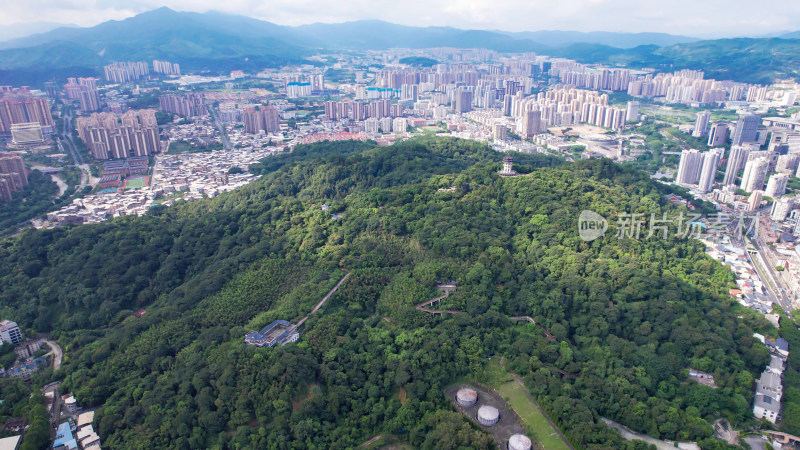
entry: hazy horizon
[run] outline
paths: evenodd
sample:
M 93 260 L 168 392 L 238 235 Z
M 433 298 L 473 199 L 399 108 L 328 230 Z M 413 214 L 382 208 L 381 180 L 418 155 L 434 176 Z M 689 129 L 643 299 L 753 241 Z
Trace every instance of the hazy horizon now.
M 683 0 L 664 2 L 655 8 L 630 0 L 563 0 L 554 6 L 542 0 L 493 2 L 486 0 L 452 1 L 446 0 L 399 2 L 357 0 L 344 5 L 312 0 L 298 2 L 279 0 L 267 8 L 264 4 L 250 0 L 235 0 L 222 4 L 203 0 L 193 1 L 179 0 L 163 2 L 141 1 L 131 9 L 128 2 L 104 1 L 102 7 L 85 6 L 80 2 L 69 2 L 55 6 L 40 0 L 10 5 L 0 20 L 0 26 L 15 26 L 51 22 L 90 27 L 109 20 L 121 20 L 164 6 L 177 11 L 196 12 L 218 11 L 224 13 L 241 15 L 282 25 L 295 26 L 316 23 L 338 23 L 361 20 L 379 20 L 407 26 L 448 26 L 456 28 L 515 32 L 528 31 L 626 32 L 631 33 L 653 32 L 702 38 L 741 37 L 755 37 L 795 31 L 800 20 L 800 3 L 786 5 L 782 0 L 766 0 L 757 4 L 740 0 L 698 2 Z

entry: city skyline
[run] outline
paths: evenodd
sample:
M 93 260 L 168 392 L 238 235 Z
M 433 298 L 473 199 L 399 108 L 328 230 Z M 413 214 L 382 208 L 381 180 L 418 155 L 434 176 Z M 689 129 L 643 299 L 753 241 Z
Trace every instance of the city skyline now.
M 295 26 L 316 23 L 338 23 L 362 20 L 379 20 L 410 26 L 447 26 L 464 29 L 498 30 L 512 32 L 558 30 L 586 32 L 658 32 L 701 38 L 711 38 L 741 36 L 760 37 L 795 31 L 800 20 L 800 4 L 788 4 L 779 0 L 769 0 L 755 4 L 741 0 L 724 2 L 715 0 L 699 3 L 682 0 L 659 4 L 655 9 L 650 4 L 628 0 L 567 0 L 554 4 L 538 0 L 530 2 L 515 1 L 493 2 L 486 0 L 420 2 L 358 1 L 338 4 L 309 0 L 302 2 L 279 1 L 268 5 L 252 0 L 239 0 L 222 4 L 203 0 L 138 1 L 133 7 L 128 3 L 109 1 L 89 6 L 81 2 L 66 2 L 55 7 L 40 0 L 9 5 L 0 21 L 0 26 L 53 22 L 88 27 L 110 20 L 122 20 L 143 12 L 165 6 L 177 11 L 202 12 L 214 11 L 251 17 L 281 25 Z

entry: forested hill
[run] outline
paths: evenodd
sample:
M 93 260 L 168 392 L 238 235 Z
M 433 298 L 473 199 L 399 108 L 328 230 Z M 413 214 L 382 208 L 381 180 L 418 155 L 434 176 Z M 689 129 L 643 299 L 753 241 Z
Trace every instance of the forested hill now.
M 491 438 L 453 410 L 442 389 L 461 377 L 481 380 L 489 356 L 502 355 L 577 448 L 638 448 L 598 420 L 604 416 L 656 437 L 698 440 L 706 448 L 722 448 L 712 440 L 710 422 L 723 415 L 736 424 L 748 417 L 753 374 L 761 371 L 769 356 L 751 334 L 765 325 L 733 304 L 725 295 L 733 280 L 729 271 L 706 256 L 698 242 L 677 239 L 621 240 L 608 237 L 585 244 L 577 234 L 577 216 L 586 208 L 610 217 L 617 212 L 657 213 L 673 208 L 647 176 L 602 159 L 563 165 L 556 158 L 515 154 L 516 170 L 530 175 L 503 179 L 496 174 L 502 157 L 482 144 L 463 140 L 421 138 L 382 148 L 369 143 L 319 143 L 265 161 L 252 169 L 264 173 L 260 181 L 218 197 L 151 211 L 146 217 L 117 219 L 108 223 L 30 232 L 0 243 L 1 316 L 51 334 L 65 346 L 64 390 L 72 390 L 81 405 L 99 406 L 95 426 L 108 448 L 353 448 L 376 434 L 393 434 L 419 448 L 493 448 Z M 278 318 L 295 321 L 306 315 L 346 270 L 352 273 L 335 295 L 303 325 L 300 342 L 271 350 L 245 346 L 243 335 Z M 463 314 L 433 316 L 414 308 L 415 304 L 435 297 L 436 280 L 456 280 L 459 289 L 443 302 Z M 718 390 L 686 381 L 687 366 L 715 373 Z M 554 336 L 551 341 L 532 325 L 510 322 L 509 316 L 531 316 Z M 142 318 L 131 314 L 146 307 Z
M 666 72 L 683 69 L 699 70 L 704 72 L 707 78 L 762 84 L 770 84 L 780 80 L 800 80 L 800 40 L 788 38 L 736 38 L 734 39 L 718 39 L 676 44 L 660 47 L 653 45 L 644 45 L 632 48 L 619 48 L 603 45 L 579 43 L 558 49 L 554 55 L 572 59 L 585 63 L 603 64 L 613 66 L 637 68 L 647 67 Z

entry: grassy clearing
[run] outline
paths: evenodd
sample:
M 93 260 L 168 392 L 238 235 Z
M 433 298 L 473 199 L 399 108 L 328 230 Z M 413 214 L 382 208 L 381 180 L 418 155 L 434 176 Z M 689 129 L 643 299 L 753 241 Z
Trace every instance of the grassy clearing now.
M 562 440 L 557 431 L 551 427 L 547 419 L 532 401 L 528 397 L 525 391 L 504 368 L 500 367 L 499 358 L 495 357 L 486 368 L 487 381 L 489 385 L 497 390 L 523 420 L 523 426 L 547 450 L 569 450 L 569 446 Z
M 412 450 L 413 447 L 400 441 L 398 437 L 393 435 L 381 435 L 375 440 L 366 445 L 361 444 L 360 449 L 375 450 Z

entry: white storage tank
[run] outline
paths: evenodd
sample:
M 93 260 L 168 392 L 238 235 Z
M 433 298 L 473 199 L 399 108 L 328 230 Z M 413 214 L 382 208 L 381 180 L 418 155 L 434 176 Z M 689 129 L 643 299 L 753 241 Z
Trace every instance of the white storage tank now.
M 531 440 L 527 436 L 520 434 L 514 434 L 509 438 L 508 445 L 508 450 L 531 450 L 532 446 Z
M 457 393 L 456 398 L 459 405 L 464 406 L 471 406 L 477 403 L 478 396 L 477 392 L 473 389 L 469 388 L 461 388 Z
M 495 424 L 499 421 L 499 412 L 497 408 L 485 405 L 480 407 L 477 414 L 477 418 L 480 424 L 487 426 L 491 426 Z

